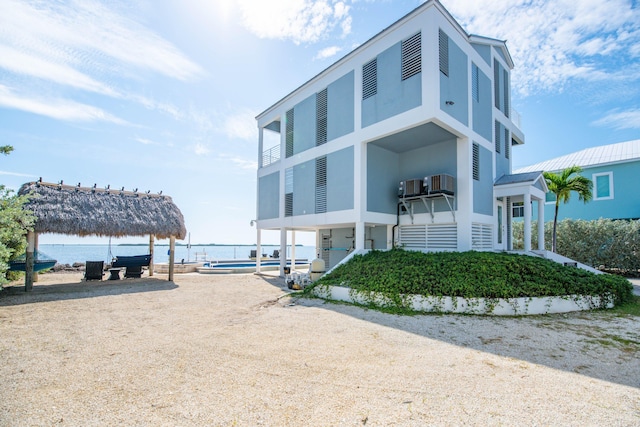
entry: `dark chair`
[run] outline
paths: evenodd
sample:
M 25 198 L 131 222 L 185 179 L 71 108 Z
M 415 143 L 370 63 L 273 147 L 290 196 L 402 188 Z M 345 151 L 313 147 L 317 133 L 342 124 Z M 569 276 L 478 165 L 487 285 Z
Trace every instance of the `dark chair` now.
M 271 258 L 279 258 L 279 250 L 274 250 L 272 256 L 271 254 Z
M 85 280 L 102 280 L 104 273 L 104 261 L 86 261 L 85 266 L 85 277 L 84 275 Z
M 127 278 L 141 278 L 142 274 L 143 274 L 142 265 L 137 265 L 139 266 L 130 266 L 126 267 L 126 269 L 124 277 Z
M 252 258 L 256 258 L 257 256 L 257 250 L 250 250 L 250 256 L 248 257 Z

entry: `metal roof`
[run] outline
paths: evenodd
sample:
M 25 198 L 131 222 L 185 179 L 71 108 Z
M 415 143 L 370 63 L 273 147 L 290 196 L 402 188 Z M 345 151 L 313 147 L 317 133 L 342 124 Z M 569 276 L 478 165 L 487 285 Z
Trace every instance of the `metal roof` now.
M 582 167 L 582 168 L 591 166 L 640 160 L 640 140 L 629 141 L 589 148 L 563 156 L 518 169 L 514 172 L 519 173 L 537 171 L 559 171 L 575 165 Z
M 526 183 L 532 183 L 541 177 L 542 173 L 541 171 L 535 171 L 526 173 L 507 174 L 503 175 L 495 181 L 494 185 L 498 186 L 501 185 L 515 184 Z

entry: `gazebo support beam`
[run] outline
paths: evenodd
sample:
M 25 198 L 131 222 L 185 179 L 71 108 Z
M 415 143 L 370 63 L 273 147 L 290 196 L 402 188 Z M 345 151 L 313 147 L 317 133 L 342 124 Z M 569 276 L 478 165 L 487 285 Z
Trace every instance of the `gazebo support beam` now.
M 35 234 L 32 230 L 27 233 L 27 244 L 25 264 L 25 291 L 27 292 L 31 291 L 33 287 L 34 277 L 34 261 L 35 239 Z
M 168 281 L 173 281 L 174 277 L 175 252 L 175 236 L 171 234 L 170 238 L 169 265 Z
M 151 259 L 149 267 L 149 276 L 152 277 L 154 273 L 154 235 L 150 235 L 149 240 L 149 252 L 151 256 Z

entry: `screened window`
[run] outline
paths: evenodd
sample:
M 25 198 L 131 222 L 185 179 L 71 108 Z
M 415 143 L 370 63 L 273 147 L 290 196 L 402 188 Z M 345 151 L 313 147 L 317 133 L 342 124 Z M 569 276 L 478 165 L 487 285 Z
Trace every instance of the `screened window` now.
M 512 205 L 512 214 L 513 218 L 520 218 L 524 217 L 524 202 L 513 202 Z
M 605 173 L 593 174 L 592 180 L 594 187 L 593 200 L 600 200 L 613 199 L 613 174 L 614 173 L 610 172 Z

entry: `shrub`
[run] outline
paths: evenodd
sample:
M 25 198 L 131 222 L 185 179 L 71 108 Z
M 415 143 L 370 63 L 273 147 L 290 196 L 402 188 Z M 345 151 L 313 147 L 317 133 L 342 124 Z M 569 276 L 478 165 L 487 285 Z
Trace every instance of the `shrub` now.
M 557 253 L 593 267 L 629 275 L 637 275 L 640 270 L 640 220 L 631 221 L 603 219 L 591 221 L 566 219 L 558 222 Z M 513 226 L 513 237 L 514 249 L 523 249 L 523 222 L 515 222 Z M 551 241 L 552 223 L 548 221 L 545 225 L 545 248 L 550 251 Z M 537 234 L 533 232 L 532 241 L 532 247 L 537 247 Z M 537 228 L 534 223 L 531 228 Z
M 587 295 L 605 297 L 612 294 L 616 305 L 632 300 L 632 286 L 625 278 L 609 275 L 599 275 L 571 267 L 567 267 L 542 258 L 508 253 L 480 252 L 450 252 L 426 253 L 394 249 L 389 251 L 372 251 L 367 254 L 354 256 L 351 260 L 316 282 L 313 286 L 332 285 L 342 285 L 358 291 L 380 293 L 394 302 L 397 306 L 402 306 L 403 295 L 408 294 L 428 296 L 446 296 L 470 298 L 503 298 Z

